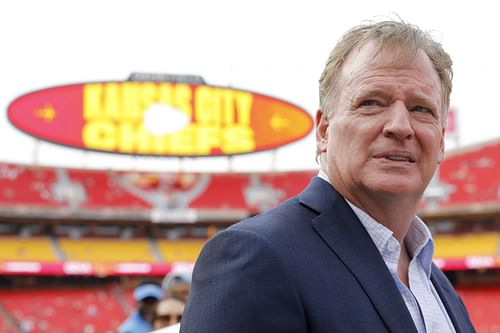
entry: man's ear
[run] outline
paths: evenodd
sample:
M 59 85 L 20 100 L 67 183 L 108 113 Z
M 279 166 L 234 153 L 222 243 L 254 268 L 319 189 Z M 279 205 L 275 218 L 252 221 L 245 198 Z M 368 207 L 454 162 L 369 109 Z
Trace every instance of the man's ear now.
M 320 153 L 326 152 L 327 148 L 328 141 L 329 123 L 329 118 L 325 113 L 318 109 L 316 113 L 315 119 L 316 137 L 316 141 L 317 151 Z

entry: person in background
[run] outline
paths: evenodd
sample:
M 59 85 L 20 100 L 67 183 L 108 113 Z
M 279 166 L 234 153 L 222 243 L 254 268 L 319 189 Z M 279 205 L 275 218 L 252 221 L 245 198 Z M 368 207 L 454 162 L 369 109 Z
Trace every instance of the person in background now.
M 181 322 L 182 317 L 184 309 L 186 303 L 183 299 L 179 299 L 173 296 L 168 296 L 159 302 L 156 308 L 155 317 L 153 323 L 153 327 L 155 330 L 177 324 Z
M 445 275 L 432 262 L 434 246 L 429 229 L 416 215 L 423 194 L 444 154 L 444 135 L 452 85 L 452 60 L 440 44 L 420 28 L 398 19 L 364 23 L 349 30 L 332 50 L 320 79 L 320 105 L 315 117 L 317 158 L 320 170 L 302 193 L 270 210 L 229 227 L 206 243 L 195 265 L 191 290 L 180 328 L 181 333 L 245 333 L 268 332 L 276 333 L 387 332 L 468 333 L 474 330 L 465 307 Z
M 161 333 L 178 332 L 180 327 L 179 324 L 183 315 L 184 308 L 187 301 L 191 285 L 191 274 L 186 272 L 171 272 L 165 276 L 162 282 L 162 288 L 164 292 L 164 299 L 157 304 L 153 326 L 155 331 L 151 333 Z
M 188 296 L 191 286 L 191 282 L 192 278 L 190 273 L 184 272 L 172 272 L 165 276 L 162 282 L 162 288 L 165 294 L 165 298 L 169 297 L 173 297 L 180 300 L 187 302 Z
M 163 298 L 164 293 L 160 285 L 152 281 L 143 281 L 134 291 L 134 298 L 137 303 L 137 310 L 132 313 L 120 326 L 118 329 L 118 333 L 145 333 L 150 332 L 153 328 L 153 322 L 157 305 L 159 301 Z

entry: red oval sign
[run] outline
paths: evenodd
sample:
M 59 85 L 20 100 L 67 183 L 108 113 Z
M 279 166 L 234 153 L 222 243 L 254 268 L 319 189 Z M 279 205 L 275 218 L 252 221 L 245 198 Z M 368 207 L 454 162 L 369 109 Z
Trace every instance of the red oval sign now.
M 276 148 L 304 138 L 313 129 L 313 119 L 305 110 L 288 102 L 257 93 L 229 88 L 206 85 L 169 82 L 101 82 L 59 86 L 28 93 L 14 100 L 8 107 L 8 117 L 11 123 L 21 131 L 43 140 L 82 149 L 124 154 L 170 156 L 213 156 L 243 154 Z

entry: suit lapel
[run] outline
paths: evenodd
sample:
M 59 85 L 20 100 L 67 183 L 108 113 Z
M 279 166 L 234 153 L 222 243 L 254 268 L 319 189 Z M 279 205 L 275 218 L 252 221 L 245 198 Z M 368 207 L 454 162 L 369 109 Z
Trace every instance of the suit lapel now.
M 460 300 L 456 296 L 456 294 L 452 287 L 444 275 L 433 264 L 431 276 L 431 281 L 439 296 L 441 301 L 446 309 L 448 315 L 454 326 L 457 333 L 461 333 L 463 328 L 467 327 L 464 317 L 457 317 L 458 314 L 462 313 L 463 316 L 467 316 L 466 315 L 459 306 Z
M 391 332 L 417 332 L 410 314 L 399 291 L 378 250 L 369 235 L 346 202 L 327 182 L 319 178 L 314 178 L 309 186 L 300 196 L 301 203 L 317 211 L 319 215 L 313 221 L 313 226 L 319 235 L 352 273 L 358 281 Z

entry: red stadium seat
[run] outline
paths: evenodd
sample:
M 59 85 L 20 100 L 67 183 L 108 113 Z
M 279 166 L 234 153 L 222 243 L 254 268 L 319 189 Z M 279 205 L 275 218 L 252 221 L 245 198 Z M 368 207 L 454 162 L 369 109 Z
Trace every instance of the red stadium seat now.
M 16 290 L 2 290 L 0 294 L 0 301 L 7 313 L 11 316 L 27 331 L 31 333 L 40 333 L 44 332 L 57 333 L 92 332 L 107 332 L 115 330 L 128 314 L 117 298 L 112 288 L 97 289 L 87 288 L 78 289 L 74 288 L 45 288 L 33 290 L 26 289 Z
M 500 286 L 483 287 L 476 286 L 472 287 L 460 287 L 456 289 L 462 298 L 469 312 L 472 321 L 478 333 L 500 332 Z

